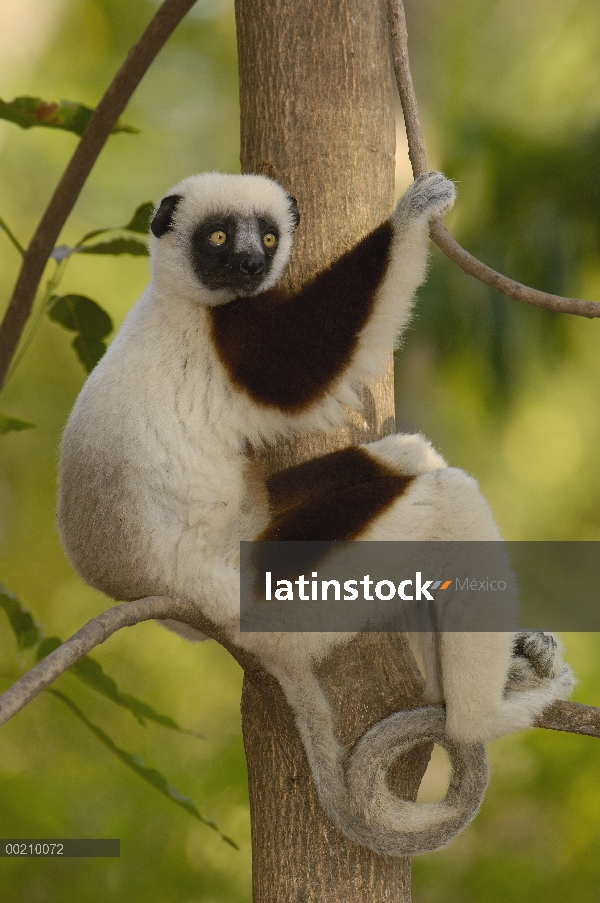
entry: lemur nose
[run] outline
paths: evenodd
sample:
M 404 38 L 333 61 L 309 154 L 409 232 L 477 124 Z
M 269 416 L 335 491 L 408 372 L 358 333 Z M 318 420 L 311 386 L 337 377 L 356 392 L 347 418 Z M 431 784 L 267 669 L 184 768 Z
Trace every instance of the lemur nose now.
M 265 268 L 265 261 L 263 256 L 258 254 L 249 254 L 242 257 L 239 263 L 239 268 L 244 274 L 251 275 L 256 275 L 261 273 Z

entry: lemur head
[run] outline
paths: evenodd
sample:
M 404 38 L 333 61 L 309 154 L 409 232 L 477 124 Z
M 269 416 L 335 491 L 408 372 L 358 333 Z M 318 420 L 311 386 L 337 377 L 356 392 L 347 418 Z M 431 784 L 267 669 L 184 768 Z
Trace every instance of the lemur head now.
M 168 293 L 182 293 L 210 306 L 221 304 L 238 297 L 253 295 L 274 285 L 282 273 L 290 256 L 293 233 L 299 221 L 299 213 L 295 200 L 287 195 L 283 188 L 269 178 L 258 175 L 229 175 L 217 173 L 207 173 L 187 178 L 172 189 L 156 209 L 152 222 L 151 264 L 154 281 L 158 289 Z

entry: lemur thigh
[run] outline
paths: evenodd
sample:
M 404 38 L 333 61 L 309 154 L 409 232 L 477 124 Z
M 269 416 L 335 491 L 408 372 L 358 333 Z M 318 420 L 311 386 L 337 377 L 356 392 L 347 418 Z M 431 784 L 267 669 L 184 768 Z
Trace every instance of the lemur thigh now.
M 548 635 L 527 634 L 515 653 L 515 634 L 504 631 L 457 632 L 452 614 L 446 630 L 440 623 L 439 641 L 433 646 L 428 635 L 423 636 L 426 683 L 424 699 L 429 702 L 446 701 L 446 733 L 452 739 L 463 743 L 483 742 L 530 725 L 553 699 L 569 694 L 573 679 L 569 667 L 563 664 L 557 643 Z M 399 474 L 415 476 L 407 491 L 369 525 L 359 538 L 377 540 L 500 541 L 499 531 L 475 481 L 460 470 L 448 467 L 421 437 L 393 436 L 364 447 L 364 451 Z M 512 607 L 516 615 L 516 588 L 509 585 L 509 597 L 503 608 L 500 623 L 504 622 Z

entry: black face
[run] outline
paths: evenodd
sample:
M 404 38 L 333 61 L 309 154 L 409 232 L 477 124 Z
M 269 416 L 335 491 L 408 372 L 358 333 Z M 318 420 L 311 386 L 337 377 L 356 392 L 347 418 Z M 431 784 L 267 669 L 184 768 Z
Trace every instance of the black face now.
M 234 216 L 212 217 L 202 222 L 193 233 L 191 250 L 192 264 L 195 272 L 200 281 L 211 290 L 222 289 L 232 290 L 238 295 L 246 295 L 256 291 L 268 274 L 279 245 L 279 231 L 271 221 L 253 215 L 249 217 Z

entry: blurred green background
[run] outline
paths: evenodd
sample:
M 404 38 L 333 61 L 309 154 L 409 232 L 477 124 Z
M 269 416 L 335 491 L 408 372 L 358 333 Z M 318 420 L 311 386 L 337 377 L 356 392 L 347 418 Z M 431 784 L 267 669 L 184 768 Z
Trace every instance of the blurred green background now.
M 145 903 L 249 903 L 250 851 L 245 767 L 239 720 L 240 670 L 214 642 L 194 647 L 150 623 L 117 634 L 96 655 L 124 692 L 134 693 L 205 737 L 178 736 L 153 724 L 145 728 L 66 674 L 56 683 L 119 743 L 162 772 L 241 846 L 239 853 L 143 782 L 113 757 L 57 699 L 43 693 L 2 730 L 0 745 L 0 837 L 120 837 L 120 860 L 0 860 L 0 898 L 14 903 L 141 900 Z M 412 0 L 406 2 L 413 66 L 431 164 L 457 180 L 460 200 L 447 221 L 456 237 L 493 267 L 544 290 L 600 299 L 600 24 L 596 0 Z M 468 278 L 435 251 L 428 284 L 421 290 L 418 313 L 397 360 L 398 427 L 426 433 L 450 462 L 477 476 L 507 539 L 600 540 L 600 490 L 595 467 L 600 446 L 600 322 L 551 314 L 510 301 Z M 491 744 L 492 782 L 480 817 L 449 848 L 414 860 L 415 903 L 600 901 L 600 745 L 596 740 L 538 730 Z M 200 0 L 150 70 L 122 118 L 142 133 L 111 137 L 60 239 L 71 243 L 90 229 L 127 222 L 138 203 L 159 198 L 170 185 L 196 170 L 238 171 L 239 134 L 234 19 L 229 0 Z M 85 376 L 64 329 L 46 319 L 2 397 L 1 411 L 35 423 L 36 429 L 0 437 L 0 577 L 51 634 L 65 637 L 106 606 L 106 600 L 74 577 L 53 529 L 58 436 Z M 0 0 L 0 97 L 24 94 L 94 104 L 157 5 L 143 0 Z M 71 134 L 0 123 L 0 214 L 26 244 L 76 143 Z M 118 326 L 148 279 L 146 258 L 84 258 L 73 259 L 60 291 L 88 294 L 104 306 Z M 563 642 L 580 680 L 575 698 L 598 705 L 598 639 L 592 635 L 566 635 Z M 32 656 L 19 650 L 0 612 L 0 689 L 7 687 Z M 18 268 L 19 256 L 0 232 L 0 293 L 7 300 Z M 398 126 L 398 192 L 410 182 L 402 126 Z M 440 766 L 435 765 L 427 782 L 432 793 L 439 784 Z

